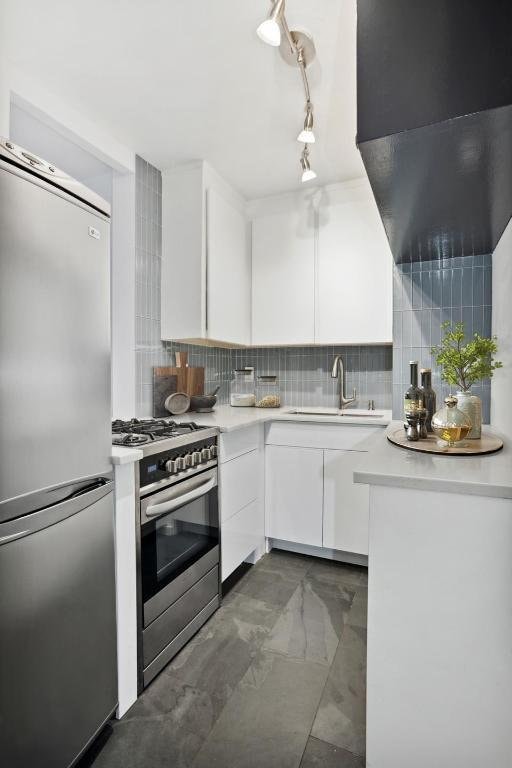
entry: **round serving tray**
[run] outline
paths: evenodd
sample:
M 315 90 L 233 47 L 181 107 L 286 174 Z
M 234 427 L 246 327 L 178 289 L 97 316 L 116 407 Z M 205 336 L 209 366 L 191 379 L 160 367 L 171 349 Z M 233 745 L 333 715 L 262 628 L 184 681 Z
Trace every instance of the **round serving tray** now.
M 408 441 L 403 426 L 388 434 L 387 437 L 388 441 L 402 448 L 419 452 L 443 455 L 481 455 L 495 453 L 503 448 L 503 441 L 497 437 L 490 435 L 484 435 L 479 439 L 468 439 L 453 447 L 439 445 L 439 438 L 433 434 L 429 434 L 428 438 L 415 441 Z

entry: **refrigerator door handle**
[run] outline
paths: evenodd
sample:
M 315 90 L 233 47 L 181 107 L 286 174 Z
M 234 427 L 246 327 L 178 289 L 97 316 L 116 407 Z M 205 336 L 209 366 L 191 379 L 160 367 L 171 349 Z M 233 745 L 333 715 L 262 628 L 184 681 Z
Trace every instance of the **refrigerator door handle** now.
M 39 531 L 78 513 L 113 491 L 114 482 L 105 478 L 97 478 L 61 501 L 33 512 L 0 524 L 0 546 Z
M 20 538 L 28 534 L 30 532 L 27 530 L 23 530 L 12 534 L 0 537 L 0 546 L 3 544 L 18 538 Z

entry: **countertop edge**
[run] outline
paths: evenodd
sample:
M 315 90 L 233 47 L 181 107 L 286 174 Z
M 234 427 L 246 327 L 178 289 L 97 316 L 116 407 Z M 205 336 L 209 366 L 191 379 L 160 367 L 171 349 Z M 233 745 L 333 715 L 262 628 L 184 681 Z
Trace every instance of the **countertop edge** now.
M 472 483 L 467 481 L 449 480 L 441 478 L 412 477 L 397 473 L 391 474 L 379 473 L 375 471 L 363 470 L 356 470 L 353 475 L 355 483 L 369 485 L 439 492 L 458 493 L 458 494 L 507 499 L 512 499 L 512 488 L 505 486 L 481 482 Z
M 111 461 L 114 466 L 124 465 L 134 463 L 143 458 L 143 453 L 141 450 L 134 448 L 129 448 L 121 446 L 112 446 Z

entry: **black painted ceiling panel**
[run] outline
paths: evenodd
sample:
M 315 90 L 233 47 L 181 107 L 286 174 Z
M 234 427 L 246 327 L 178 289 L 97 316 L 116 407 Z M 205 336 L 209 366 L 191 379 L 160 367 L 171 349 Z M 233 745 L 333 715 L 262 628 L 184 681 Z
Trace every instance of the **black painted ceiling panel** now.
M 489 253 L 494 249 L 512 213 L 512 106 L 472 115 L 363 143 L 360 149 L 396 263 L 462 255 Z
M 357 0 L 358 143 L 372 139 L 483 110 L 512 104 L 512 0 Z
M 492 252 L 512 214 L 512 2 L 499 0 L 379 0 L 358 0 L 358 144 L 396 263 Z

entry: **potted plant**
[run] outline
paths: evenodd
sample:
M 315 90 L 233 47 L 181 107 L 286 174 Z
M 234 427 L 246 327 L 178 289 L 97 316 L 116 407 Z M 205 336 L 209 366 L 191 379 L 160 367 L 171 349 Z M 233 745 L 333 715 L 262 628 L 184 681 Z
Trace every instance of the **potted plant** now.
M 476 333 L 466 344 L 464 323 L 458 322 L 453 326 L 449 321 L 443 323 L 441 327 L 445 333 L 440 345 L 432 347 L 431 351 L 435 358 L 437 364 L 442 370 L 442 379 L 451 385 L 459 387 L 456 393 L 459 409 L 468 415 L 472 423 L 472 430 L 467 437 L 476 439 L 481 438 L 482 410 L 480 398 L 471 393 L 471 388 L 474 383 L 483 379 L 492 377 L 495 369 L 500 368 L 504 365 L 493 357 L 497 352 L 497 337 L 485 338 Z

